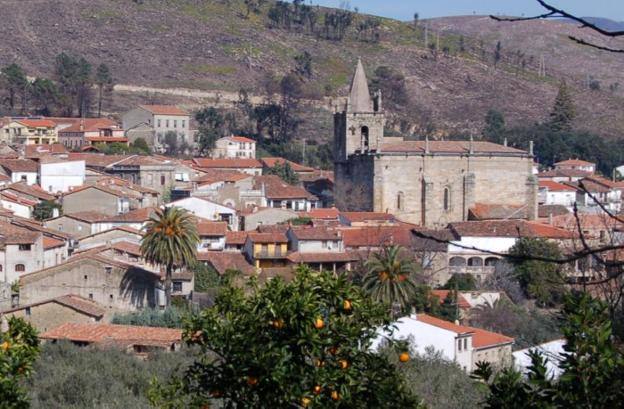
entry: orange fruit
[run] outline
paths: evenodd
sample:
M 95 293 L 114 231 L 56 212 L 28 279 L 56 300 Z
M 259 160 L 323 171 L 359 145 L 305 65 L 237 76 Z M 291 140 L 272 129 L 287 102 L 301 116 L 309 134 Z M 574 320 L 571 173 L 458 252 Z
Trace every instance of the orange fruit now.
M 10 343 L 7 341 L 3 342 L 5 343 L 0 344 L 0 348 L 5 352 L 10 348 Z
M 324 365 L 324 361 L 320 360 L 316 360 L 315 365 L 318 367 L 323 367 Z
M 319 395 L 322 391 L 322 389 L 320 385 L 316 385 L 313 389 L 313 393 L 316 395 Z
M 316 329 L 321 329 L 323 328 L 325 324 L 322 318 L 321 317 L 317 317 L 314 322 L 314 325 Z
M 399 361 L 404 363 L 408 361 L 409 361 L 410 357 L 408 353 L 406 352 L 404 352 L 399 355 Z
M 310 398 L 304 397 L 303 397 L 301 401 L 302 406 L 304 407 L 308 407 L 312 401 L 311 400 Z
M 346 311 L 350 311 L 352 309 L 352 305 L 351 301 L 347 300 L 346 299 L 343 303 L 343 309 Z
M 279 329 L 280 329 L 284 328 L 285 324 L 284 320 L 280 319 L 279 319 L 273 322 L 273 324 L 274 328 Z
M 349 365 L 348 361 L 344 360 L 339 360 L 339 365 L 341 369 L 347 369 Z
M 258 381 L 258 378 L 252 376 L 248 376 L 247 380 L 247 384 L 250 386 L 254 386 L 257 385 Z
M 340 394 L 336 391 L 332 391 L 331 394 L 331 399 L 335 401 L 338 401 L 340 398 Z

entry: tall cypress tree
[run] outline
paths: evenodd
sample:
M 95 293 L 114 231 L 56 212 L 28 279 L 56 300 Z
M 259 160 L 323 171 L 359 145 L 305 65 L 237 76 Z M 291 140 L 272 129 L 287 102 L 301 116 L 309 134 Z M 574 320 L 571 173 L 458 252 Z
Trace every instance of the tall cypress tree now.
M 570 131 L 572 128 L 572 123 L 576 115 L 574 104 L 566 83 L 562 82 L 559 87 L 558 93 L 555 100 L 553 108 L 550 114 L 550 119 L 548 123 L 551 129 L 555 131 Z

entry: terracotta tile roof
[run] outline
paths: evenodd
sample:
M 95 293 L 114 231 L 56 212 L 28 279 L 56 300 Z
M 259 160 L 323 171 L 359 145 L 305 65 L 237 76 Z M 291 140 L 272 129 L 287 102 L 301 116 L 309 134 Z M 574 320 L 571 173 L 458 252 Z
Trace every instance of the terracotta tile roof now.
M 4 314 L 22 310 L 28 308 L 50 303 L 54 302 L 70 308 L 74 310 L 96 318 L 102 318 L 107 310 L 94 301 L 86 299 L 77 295 L 71 294 L 26 305 L 22 305 L 18 307 L 0 312 Z
M 0 159 L 0 166 L 12 172 L 23 172 L 38 173 L 38 163 L 29 159 Z
M 572 192 L 576 191 L 576 189 L 568 185 L 556 182 L 549 180 L 540 180 L 539 183 L 539 187 L 547 189 L 549 191 L 554 192 L 558 192 L 567 191 Z
M 24 182 L 19 182 L 8 185 L 1 190 L 11 190 L 30 196 L 34 197 L 41 200 L 53 200 L 57 197 L 49 193 L 44 190 L 37 185 L 28 185 Z
M 473 221 L 453 223 L 449 224 L 450 229 L 461 237 L 529 237 L 540 238 L 563 239 L 572 239 L 577 236 L 569 231 L 541 223 L 522 220 L 499 220 L 495 221 Z
M 27 127 L 32 128 L 54 128 L 56 127 L 56 123 L 48 119 L 20 119 L 15 121 Z
M 470 145 L 472 145 L 472 149 L 475 154 L 501 154 L 528 155 L 526 151 L 489 142 L 481 141 L 428 141 L 428 148 L 430 153 L 467 154 L 470 152 Z M 392 142 L 382 143 L 381 148 L 381 152 L 408 152 L 425 153 L 427 141 L 403 141 L 401 142 Z
M 342 239 L 342 232 L 338 230 L 332 229 L 325 227 L 292 227 L 291 230 L 294 236 L 299 240 L 327 240 L 334 241 Z
M 551 216 L 559 216 L 569 214 L 570 212 L 565 206 L 559 205 L 539 205 L 538 208 L 538 218 L 547 218 Z
M 193 158 L 193 163 L 197 166 L 201 168 L 214 169 L 241 169 L 258 168 L 262 168 L 261 162 L 255 159 L 244 159 L 240 158 L 224 159 L 196 158 Z
M 430 290 L 431 294 L 435 296 L 439 299 L 440 304 L 443 304 L 448 295 L 451 291 L 452 290 Z M 461 293 L 458 293 L 458 296 L 457 296 L 459 308 L 464 309 L 469 309 L 472 307 L 471 306 Z
M 261 189 L 264 185 L 265 195 L 268 199 L 278 200 L 282 199 L 317 199 L 304 189 L 304 188 L 287 184 L 282 179 L 275 175 L 265 175 L 263 176 L 254 176 L 254 189 Z
M 380 221 L 394 221 L 395 219 L 394 215 L 388 213 L 374 212 L 340 212 L 340 216 L 350 222 L 357 222 Z
M 591 172 L 584 171 L 576 169 L 554 169 L 547 171 L 538 173 L 537 176 L 539 179 L 546 178 L 563 177 L 570 178 L 580 178 L 590 176 Z
M 586 161 L 577 159 L 568 159 L 570 160 L 559 161 L 561 162 L 557 162 L 553 165 L 558 166 L 595 166 L 595 164 L 591 162 Z
M 134 155 L 114 163 L 110 165 L 111 167 L 122 166 L 155 166 L 168 165 L 173 166 L 173 162 L 167 159 L 160 159 L 152 156 Z
M 31 207 L 35 206 L 38 202 L 13 193 L 6 190 L 0 191 L 0 196 L 3 200 L 26 206 Z
M 64 154 L 69 153 L 64 145 L 57 143 L 54 144 L 48 144 L 46 145 L 42 144 L 26 145 L 24 149 L 25 149 L 25 156 L 28 158 L 34 157 L 38 157 L 45 154 Z
M 111 243 L 110 247 L 118 251 L 136 256 L 142 256 L 139 244 L 123 240 L 124 241 L 118 241 Z
M 233 183 L 245 179 L 252 177 L 251 175 L 244 173 L 236 171 L 229 171 L 213 169 L 209 169 L 206 173 L 192 180 L 193 182 L 197 182 L 199 185 L 216 183 L 217 182 L 226 182 Z
M 204 220 L 200 220 L 197 224 L 197 229 L 199 236 L 225 236 L 228 230 L 227 226 L 227 222 L 216 222 Z
M 59 217 L 66 217 L 82 221 L 89 223 L 95 223 L 105 221 L 111 216 L 109 215 L 95 211 L 83 211 L 85 212 L 67 213 Z
M 118 226 L 110 229 L 95 233 L 92 234 L 88 236 L 83 237 L 80 239 L 81 241 L 86 239 L 95 237 L 96 236 L 108 233 L 114 231 L 122 231 L 128 233 L 132 235 L 142 236 L 144 234 L 139 230 L 138 230 L 125 226 Z
M 279 164 L 283 166 L 286 163 L 291 167 L 293 171 L 298 172 L 314 172 L 315 170 L 314 168 L 305 166 L 279 157 L 266 157 L 260 159 L 264 166 L 269 167 L 267 168 L 272 168 Z
M 112 185 L 96 183 L 96 184 L 83 185 L 75 188 L 63 194 L 66 196 L 89 189 L 96 189 L 110 194 L 119 197 L 124 197 L 137 199 L 141 199 L 143 196 L 132 188 L 121 186 Z
M 246 137 L 238 136 L 231 136 L 229 137 L 225 137 L 225 139 L 228 139 L 234 142 L 247 143 L 256 143 L 256 141 L 252 139 Z
M 74 133 L 81 132 L 93 132 L 102 129 L 118 128 L 118 124 L 114 121 L 110 119 L 106 118 L 86 118 L 82 119 L 76 118 L 71 118 L 75 119 L 70 126 L 59 130 L 59 135 L 68 132 Z M 68 122 L 56 121 L 54 122 L 61 123 L 66 123 Z
M 113 222 L 124 222 L 133 223 L 144 222 L 150 219 L 151 216 L 156 213 L 156 208 L 150 207 L 141 208 L 129 211 L 129 212 L 109 217 L 106 221 Z
M 184 116 L 189 116 L 188 112 L 181 109 L 176 106 L 170 105 L 140 105 L 140 107 L 152 113 L 152 114 L 161 115 Z
M 252 275 L 255 271 L 253 265 L 251 265 L 241 253 L 225 252 L 197 252 L 197 259 L 200 261 L 207 261 L 216 269 L 219 274 L 224 274 L 229 269 L 239 270 L 246 275 Z
M 300 217 L 308 217 L 312 219 L 331 220 L 337 220 L 339 215 L 340 215 L 340 211 L 336 208 L 316 208 L 311 210 L 308 212 L 299 212 Z
M 472 334 L 472 347 L 478 349 L 489 348 L 501 345 L 510 344 L 514 342 L 513 338 L 500 334 L 473 327 L 459 325 L 437 318 L 424 314 L 417 314 L 416 319 L 427 324 L 453 332 L 459 335 Z
M 34 244 L 41 237 L 41 233 L 33 231 L 27 228 L 21 227 L 8 222 L 0 221 L 0 244 Z
M 248 235 L 249 240 L 254 243 L 266 244 L 277 243 L 288 243 L 288 240 L 285 234 L 277 232 L 271 233 L 267 233 L 249 232 Z
M 359 260 L 360 256 L 355 252 L 317 252 L 313 253 L 303 252 L 293 252 L 288 255 L 287 259 L 293 263 L 318 263 L 347 262 Z
M 44 250 L 46 250 L 50 249 L 64 246 L 66 242 L 62 240 L 55 239 L 47 236 L 43 236 L 43 246 Z
M 247 231 L 227 231 L 226 234 L 226 244 L 233 245 L 243 245 L 247 239 L 248 233 Z
M 352 248 L 374 248 L 392 244 L 400 245 L 404 247 L 411 247 L 413 238 L 411 228 L 399 226 L 369 226 L 371 227 L 349 228 L 343 229 L 343 239 L 345 247 Z
M 65 339 L 76 342 L 96 343 L 100 343 L 112 341 L 126 343 L 125 342 L 149 345 L 164 345 L 180 343 L 182 338 L 182 330 L 178 329 L 134 326 L 93 323 L 67 323 L 40 335 L 40 338 L 51 340 L 61 340 Z
M 512 205 L 490 204 L 477 203 L 469 209 L 469 219 L 474 220 L 510 219 L 528 219 L 529 217 L 527 206 L 521 205 Z

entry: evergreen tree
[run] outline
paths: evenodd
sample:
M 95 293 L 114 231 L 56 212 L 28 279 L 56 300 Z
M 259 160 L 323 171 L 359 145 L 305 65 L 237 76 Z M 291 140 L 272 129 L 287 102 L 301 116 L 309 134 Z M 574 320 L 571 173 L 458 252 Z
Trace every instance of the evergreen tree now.
M 101 117 L 102 102 L 104 97 L 106 93 L 110 93 L 112 91 L 113 83 L 113 78 L 109 68 L 106 64 L 100 64 L 96 71 L 95 78 L 95 82 L 98 87 L 98 117 Z
M 51 116 L 51 108 L 57 104 L 59 100 L 59 92 L 55 83 L 51 80 L 43 78 L 36 78 L 31 85 L 30 89 L 31 99 L 38 114 L 46 116 Z
M 22 111 L 25 111 L 26 95 L 29 83 L 23 69 L 18 64 L 11 64 L 1 69 L 0 72 L 0 85 L 9 92 L 8 101 L 11 110 L 13 113 L 18 97 L 21 97 L 22 101 Z
M 485 117 L 485 126 L 483 130 L 483 134 L 484 138 L 490 141 L 497 143 L 501 143 L 504 138 L 505 126 L 505 121 L 504 117 L 502 113 L 494 109 L 490 109 L 487 113 Z
M 574 104 L 567 85 L 565 81 L 560 84 L 557 96 L 556 97 L 553 108 L 550 114 L 550 119 L 548 123 L 551 129 L 555 131 L 572 131 L 572 123 L 576 115 Z

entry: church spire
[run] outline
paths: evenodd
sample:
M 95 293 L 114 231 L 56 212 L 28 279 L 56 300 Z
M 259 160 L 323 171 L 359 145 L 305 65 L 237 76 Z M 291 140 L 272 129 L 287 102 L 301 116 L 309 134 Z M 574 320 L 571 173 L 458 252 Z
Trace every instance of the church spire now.
M 359 57 L 358 61 L 351 85 L 350 98 L 350 104 L 351 112 L 373 112 L 373 101 L 370 95 L 366 76 L 363 65 Z

